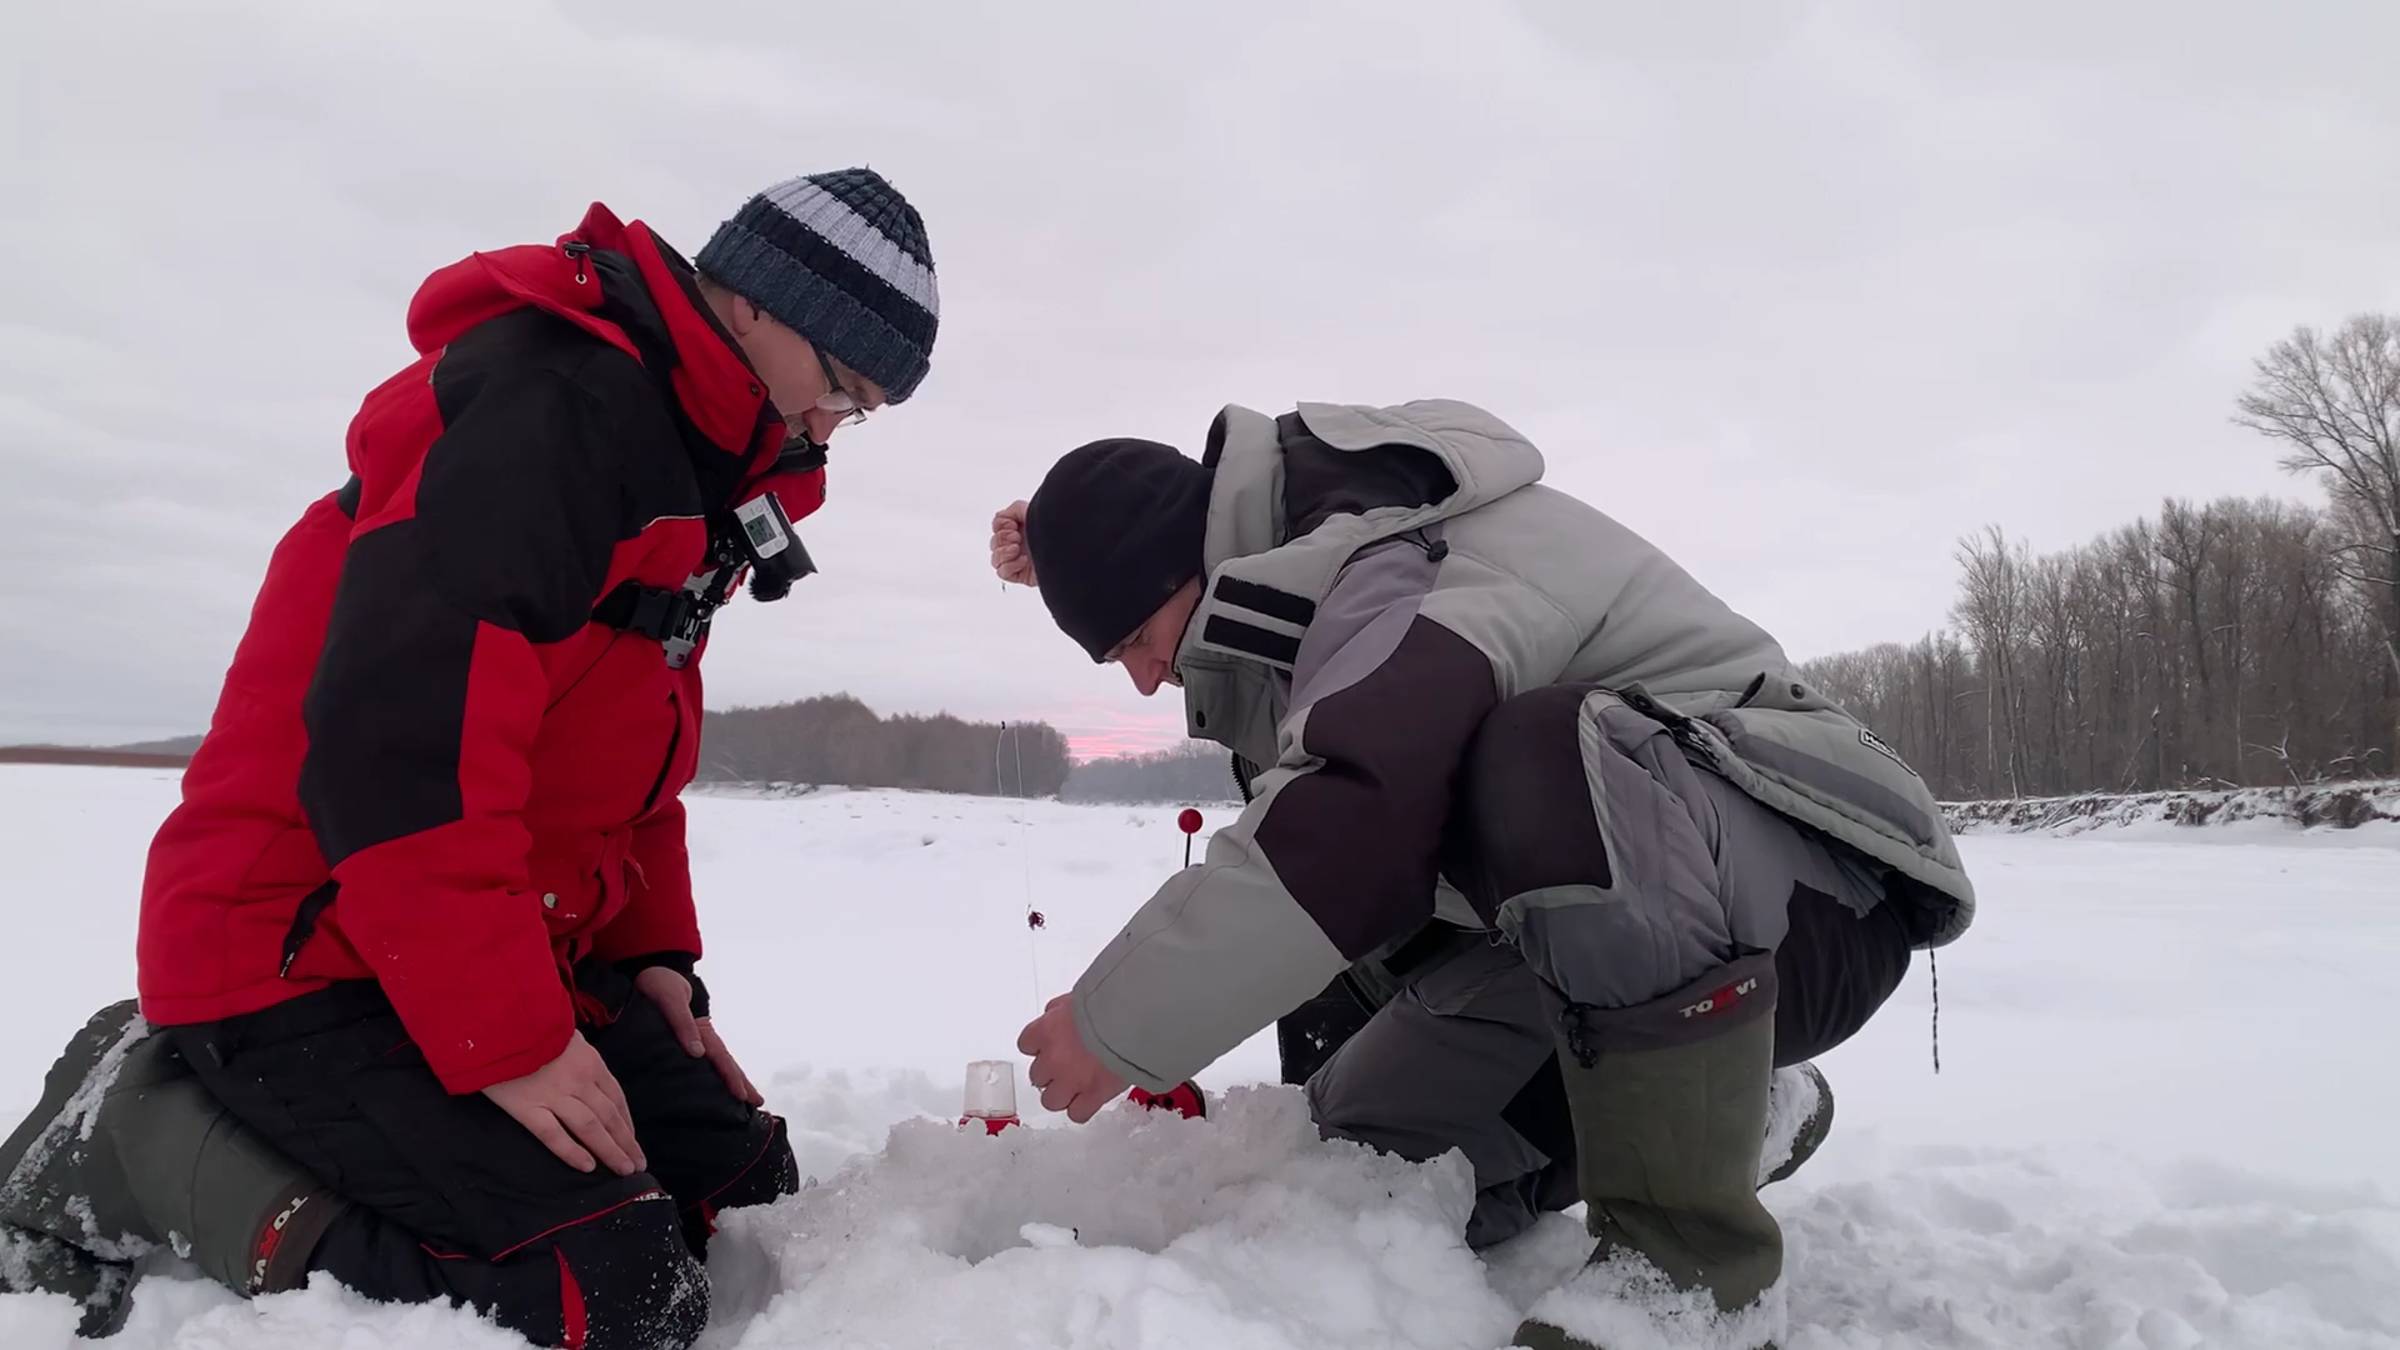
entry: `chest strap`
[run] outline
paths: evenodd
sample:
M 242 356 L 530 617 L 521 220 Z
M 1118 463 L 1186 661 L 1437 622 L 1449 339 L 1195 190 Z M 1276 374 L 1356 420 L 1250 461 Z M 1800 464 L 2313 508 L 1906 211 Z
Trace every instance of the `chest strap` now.
M 661 642 L 669 668 L 682 669 L 707 632 L 721 599 L 712 600 L 709 594 L 645 586 L 627 581 L 603 598 L 591 614 L 594 622 Z

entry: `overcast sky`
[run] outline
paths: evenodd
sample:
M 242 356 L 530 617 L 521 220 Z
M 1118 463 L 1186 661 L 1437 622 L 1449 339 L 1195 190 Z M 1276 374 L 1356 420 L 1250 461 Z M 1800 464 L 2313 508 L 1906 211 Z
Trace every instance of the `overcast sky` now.
M 944 321 L 919 397 L 835 439 L 831 504 L 802 530 L 824 571 L 773 609 L 740 604 L 721 617 L 707 667 L 718 706 L 848 689 L 880 709 L 1050 719 L 1087 751 L 1172 740 L 1181 718 L 1080 657 L 1026 590 L 1002 590 L 983 567 L 987 516 L 1084 439 L 1139 434 L 1196 449 L 1219 406 L 1458 397 L 1493 408 L 1545 449 L 1550 479 L 1646 533 L 1803 657 L 1921 633 L 1947 619 L 1955 538 L 1992 520 L 2049 549 L 2149 512 L 2165 494 L 2316 493 L 2275 471 L 2271 446 L 2226 422 L 2253 355 L 2296 325 L 2400 306 L 2400 5 L 1341 4 L 1046 5 L 417 1 L 411 3 L 137 4 L 9 4 L 0 53 L 0 740 L 125 741 L 203 728 L 272 542 L 307 502 L 343 481 L 342 431 L 363 392 L 410 359 L 401 320 L 421 277 L 473 249 L 556 237 L 596 198 L 692 251 L 751 191 L 798 172 L 870 163 L 920 205 L 939 269 Z

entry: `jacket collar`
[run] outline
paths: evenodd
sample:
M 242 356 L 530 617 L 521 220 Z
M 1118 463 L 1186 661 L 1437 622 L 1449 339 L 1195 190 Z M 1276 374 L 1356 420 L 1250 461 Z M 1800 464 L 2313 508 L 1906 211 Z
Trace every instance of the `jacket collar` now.
M 739 481 L 762 454 L 771 457 L 783 439 L 783 428 L 756 373 L 699 298 L 692 268 L 642 222 L 622 223 L 606 206 L 594 202 L 580 225 L 549 245 L 530 244 L 477 253 L 435 272 L 419 289 L 409 311 L 410 338 L 421 353 L 435 352 L 477 324 L 528 305 L 565 319 L 634 357 L 663 382 L 697 440 L 694 463 L 707 482 Z
M 1371 543 L 1426 529 L 1539 481 L 1545 466 L 1539 451 L 1498 417 L 1466 403 L 1434 399 L 1391 408 L 1304 402 L 1297 411 L 1309 433 L 1335 451 L 1355 452 L 1400 444 L 1435 455 L 1454 481 L 1453 491 L 1436 501 L 1332 516 L 1303 537 L 1286 539 L 1285 463 L 1274 419 L 1250 409 L 1228 405 L 1212 425 L 1206 458 L 1214 472 L 1205 542 L 1203 594 L 1178 652 L 1189 734 L 1223 744 L 1257 763 L 1271 764 L 1299 647 L 1318 607 L 1351 557 Z

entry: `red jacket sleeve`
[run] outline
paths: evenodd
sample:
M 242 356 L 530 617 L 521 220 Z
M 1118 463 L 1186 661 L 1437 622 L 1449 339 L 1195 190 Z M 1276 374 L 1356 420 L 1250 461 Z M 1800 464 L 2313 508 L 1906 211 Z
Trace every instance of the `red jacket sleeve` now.
M 335 912 L 344 933 L 371 966 L 413 1040 L 449 1091 L 464 1094 L 535 1070 L 561 1052 L 574 1026 L 571 1003 L 556 966 L 539 901 L 527 888 L 529 759 L 549 693 L 536 645 L 567 638 L 587 623 L 619 528 L 613 429 L 583 391 L 557 372 L 501 372 L 446 387 L 438 370 L 433 384 L 445 425 L 416 472 L 398 484 L 369 482 L 304 710 L 310 745 L 300 778 L 300 799 L 338 884 Z

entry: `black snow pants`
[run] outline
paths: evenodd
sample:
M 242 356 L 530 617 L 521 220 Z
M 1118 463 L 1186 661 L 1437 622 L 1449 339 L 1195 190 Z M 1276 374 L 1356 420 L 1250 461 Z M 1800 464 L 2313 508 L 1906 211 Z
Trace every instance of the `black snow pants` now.
M 590 961 L 577 969 L 578 987 L 608 1011 L 581 1027 L 624 1090 L 650 1170 L 627 1177 L 574 1171 L 481 1093 L 453 1097 L 441 1086 L 377 986 L 364 982 L 341 984 L 247 1016 L 168 1030 L 199 1079 L 226 1108 L 352 1203 L 318 1244 L 311 1265 L 372 1299 L 402 1302 L 462 1300 L 538 1345 L 601 1350 L 689 1346 L 707 1322 L 710 1289 L 700 1260 L 718 1210 L 768 1202 L 797 1189 L 796 1165 L 780 1119 L 733 1098 L 711 1065 L 684 1052 L 657 1007 L 616 970 Z

